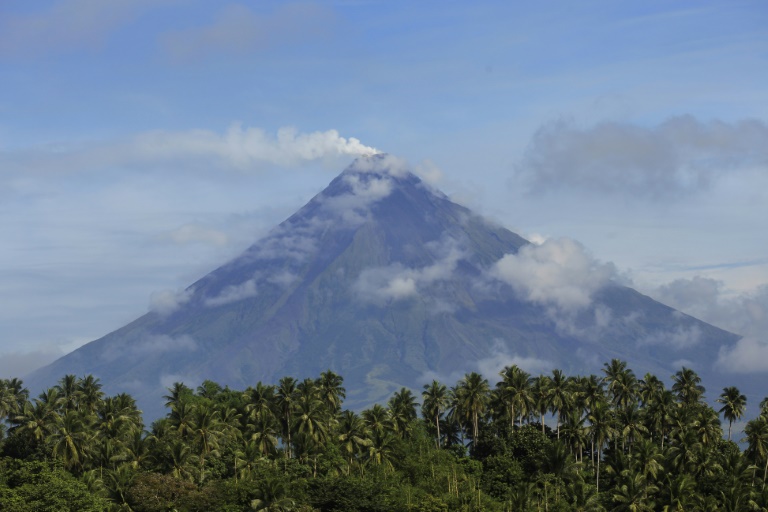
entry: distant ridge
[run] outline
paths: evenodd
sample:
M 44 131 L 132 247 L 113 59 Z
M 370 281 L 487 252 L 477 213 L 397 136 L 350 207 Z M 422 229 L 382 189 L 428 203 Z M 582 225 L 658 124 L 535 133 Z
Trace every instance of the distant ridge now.
M 95 374 L 109 393 L 132 393 L 150 419 L 163 414 L 161 395 L 177 380 L 194 387 L 206 378 L 237 389 L 289 375 L 302 378 L 330 369 L 344 376 L 348 407 L 360 408 L 385 399 L 402 385 L 417 390 L 434 377 L 451 384 L 467 371 L 495 372 L 512 362 L 534 373 L 557 367 L 569 373 L 595 373 L 610 358 L 626 359 L 637 374 L 671 375 L 685 362 L 715 385 L 723 380 L 712 366 L 721 347 L 733 345 L 739 337 L 665 306 L 616 281 L 609 266 L 590 260 L 575 242 L 557 241 L 537 246 L 506 229 L 489 222 L 418 179 L 398 158 L 380 154 L 357 159 L 312 200 L 237 258 L 216 269 L 158 307 L 125 326 L 78 349 L 24 378 L 33 393 L 53 384 L 65 374 Z

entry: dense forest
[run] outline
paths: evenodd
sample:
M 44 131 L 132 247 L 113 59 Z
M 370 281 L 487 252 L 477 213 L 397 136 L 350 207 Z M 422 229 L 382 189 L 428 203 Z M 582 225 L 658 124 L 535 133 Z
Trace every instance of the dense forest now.
M 671 390 L 654 374 L 639 379 L 624 361 L 614 360 L 604 365 L 602 375 L 566 376 L 559 370 L 533 377 L 516 366 L 506 367 L 494 387 L 479 373 L 468 373 L 452 387 L 434 380 L 418 395 L 403 387 L 385 405 L 377 404 L 359 413 L 344 409 L 345 390 L 342 377 L 328 370 L 316 378 L 282 378 L 276 386 L 260 383 L 239 392 L 206 380 L 195 390 L 177 382 L 164 397 L 168 414 L 146 427 L 131 395 L 104 396 L 97 378 L 68 375 L 32 401 L 19 379 L 0 380 L 0 415 L 3 424 L 0 466 L 0 510 L 29 511 L 359 511 L 691 511 L 696 510 L 743 511 L 768 510 L 768 399 L 761 402 L 761 415 L 748 421 L 739 439 L 732 439 L 733 423 L 745 416 L 746 398 L 734 387 L 726 387 L 715 401 L 719 410 L 707 405 L 700 377 L 687 367 L 673 375 Z

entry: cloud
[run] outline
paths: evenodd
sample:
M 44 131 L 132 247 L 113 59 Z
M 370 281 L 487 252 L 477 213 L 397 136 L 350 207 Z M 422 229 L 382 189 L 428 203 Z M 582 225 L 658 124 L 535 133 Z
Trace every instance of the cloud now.
M 702 334 L 700 328 L 696 325 L 689 326 L 681 325 L 672 331 L 658 331 L 650 333 L 638 341 L 638 346 L 649 345 L 663 345 L 676 350 L 690 348 L 698 344 L 701 340 Z
M 0 55 L 33 55 L 51 53 L 57 54 L 74 49 L 85 48 L 91 49 L 102 44 L 114 30 L 136 18 L 143 11 L 167 2 L 162 0 L 111 0 L 107 2 L 100 0 L 58 0 L 50 7 L 24 15 L 6 15 L 0 23 Z
M 541 127 L 535 134 L 518 166 L 518 172 L 533 192 L 541 192 L 559 188 L 570 189 L 576 188 L 600 193 L 621 192 L 648 198 L 663 198 L 687 195 L 710 188 L 713 182 L 727 174 L 768 165 L 768 125 L 758 120 L 743 120 L 733 123 L 716 120 L 707 123 L 690 116 L 677 116 L 653 128 L 617 122 L 603 122 L 589 128 L 581 128 L 568 121 L 557 121 Z
M 556 367 L 551 361 L 531 356 L 522 356 L 515 354 L 510 354 L 506 345 L 502 340 L 498 339 L 494 341 L 493 349 L 494 353 L 490 357 L 479 359 L 476 364 L 479 373 L 486 377 L 492 384 L 501 380 L 499 373 L 507 366 L 514 365 L 531 374 L 535 375 L 545 373 Z
M 65 355 L 67 351 L 61 347 L 55 347 L 44 347 L 29 351 L 7 352 L 0 353 L 0 378 L 21 378 L 35 370 L 51 363 L 57 359 Z
M 139 340 L 127 346 L 127 352 L 132 355 L 139 356 L 152 356 L 167 352 L 185 351 L 184 352 L 197 350 L 197 344 L 191 336 L 187 335 L 183 335 L 176 337 L 166 335 L 150 335 Z
M 111 362 L 123 357 L 142 358 L 152 358 L 168 352 L 187 352 L 196 351 L 198 347 L 197 342 L 189 335 L 172 336 L 164 334 L 158 335 L 145 333 L 140 335 L 135 339 L 130 342 L 119 345 L 110 345 L 100 354 L 100 358 L 104 361 Z
M 290 3 L 280 5 L 272 13 L 258 14 L 248 6 L 240 4 L 230 4 L 223 7 L 214 21 L 208 25 L 169 33 L 164 36 L 162 43 L 166 52 L 171 59 L 178 62 L 198 61 L 219 54 L 251 54 L 278 46 L 297 45 L 332 35 L 335 21 L 334 11 L 324 6 L 312 3 Z
M 204 302 L 208 306 L 219 306 L 256 296 L 258 292 L 256 285 L 256 279 L 252 278 L 240 284 L 227 286 L 215 297 L 209 298 Z
M 175 291 L 169 290 L 164 290 L 157 292 L 153 292 L 150 297 L 150 311 L 158 314 L 162 316 L 167 316 L 179 309 L 184 304 L 189 301 L 195 291 L 189 287 L 188 289 Z
M 715 365 L 723 371 L 738 373 L 753 373 L 768 372 L 768 285 L 762 285 L 751 291 L 736 295 L 728 294 L 723 282 L 714 279 L 697 276 L 691 279 L 678 279 L 651 292 L 658 300 L 698 318 L 743 336 L 735 345 L 721 348 Z
M 7 170 L 22 172 L 79 172 L 129 167 L 148 168 L 186 166 L 193 169 L 226 169 L 244 171 L 261 170 L 268 166 L 296 167 L 313 162 L 337 163 L 338 158 L 379 153 L 377 149 L 363 145 L 357 138 L 343 138 L 335 129 L 303 133 L 292 127 L 281 127 L 274 135 L 258 127 L 245 127 L 235 122 L 222 134 L 202 129 L 183 131 L 155 131 L 143 132 L 129 138 L 115 141 L 61 146 L 50 146 L 11 151 L 0 152 L 0 160 Z
M 541 304 L 555 306 L 561 311 L 572 312 L 585 308 L 591 304 L 593 293 L 617 278 L 617 272 L 614 264 L 597 261 L 580 243 L 570 239 L 562 238 L 545 240 L 540 246 L 531 244 L 521 247 L 517 254 L 507 254 L 494 264 L 489 272 L 490 276 L 508 284 L 524 299 Z
M 177 244 L 181 244 L 200 243 L 217 246 L 226 246 L 229 242 L 229 238 L 226 233 L 197 224 L 186 224 L 178 228 L 167 233 L 164 238 L 165 238 Z
M 382 304 L 391 301 L 402 300 L 417 296 L 420 289 L 437 281 L 449 279 L 453 273 L 459 260 L 463 257 L 464 253 L 455 240 L 447 238 L 440 241 L 427 244 L 426 247 L 435 257 L 434 263 L 418 268 L 409 268 L 398 262 L 387 266 L 370 268 L 362 270 L 353 286 L 354 291 L 364 300 L 375 303 Z M 441 303 L 435 305 L 435 312 L 447 309 L 448 305 Z

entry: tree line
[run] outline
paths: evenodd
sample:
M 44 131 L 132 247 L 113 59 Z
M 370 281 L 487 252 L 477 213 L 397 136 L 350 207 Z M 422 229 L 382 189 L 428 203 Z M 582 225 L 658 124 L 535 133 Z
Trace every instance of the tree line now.
M 346 393 L 342 376 L 329 370 L 314 378 L 283 377 L 275 384 L 258 383 L 240 392 L 207 380 L 195 389 L 176 382 L 164 397 L 167 414 L 146 427 L 133 398 L 127 393 L 106 397 L 97 377 L 68 375 L 33 400 L 19 379 L 0 380 L 0 422 L 3 428 L 0 449 L 0 510 L 157 511 L 446 511 L 663 511 L 697 510 L 768 511 L 768 399 L 762 400 L 760 414 L 746 423 L 743 439 L 732 439 L 734 422 L 744 418 L 747 398 L 734 387 L 725 387 L 712 408 L 705 400 L 701 378 L 688 367 L 674 373 L 670 389 L 652 373 L 638 378 L 623 360 L 606 362 L 600 375 L 567 376 L 559 369 L 535 377 L 516 366 L 505 366 L 495 387 L 479 373 L 468 373 L 451 387 L 435 380 L 425 385 L 419 395 L 403 387 L 386 402 L 358 412 L 343 408 Z

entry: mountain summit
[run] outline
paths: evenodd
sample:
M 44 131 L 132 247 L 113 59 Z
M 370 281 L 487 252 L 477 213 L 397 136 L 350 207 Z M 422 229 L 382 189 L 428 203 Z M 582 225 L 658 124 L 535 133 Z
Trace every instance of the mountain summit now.
M 161 414 L 162 394 L 177 380 L 194 387 L 206 378 L 239 389 L 287 376 L 308 377 L 330 369 L 344 376 L 348 406 L 359 408 L 385 399 L 402 385 L 417 390 L 433 377 L 450 382 L 469 371 L 481 371 L 489 378 L 506 364 L 515 364 L 535 373 L 557 367 L 574 374 L 594 372 L 612 358 L 626 359 L 639 374 L 649 371 L 669 376 L 681 360 L 710 370 L 721 346 L 735 343 L 739 337 L 674 310 L 622 285 L 612 266 L 598 262 L 571 240 L 555 240 L 536 245 L 455 203 L 411 173 L 399 159 L 383 154 L 357 159 L 312 200 L 238 257 L 189 286 L 183 293 L 157 301 L 153 310 L 127 325 L 80 348 L 26 378 L 32 390 L 52 385 L 65 374 L 95 374 L 108 392 L 131 392 L 150 418 Z

